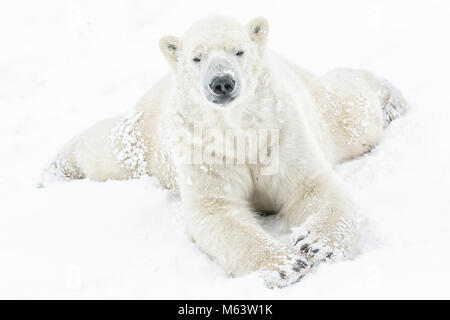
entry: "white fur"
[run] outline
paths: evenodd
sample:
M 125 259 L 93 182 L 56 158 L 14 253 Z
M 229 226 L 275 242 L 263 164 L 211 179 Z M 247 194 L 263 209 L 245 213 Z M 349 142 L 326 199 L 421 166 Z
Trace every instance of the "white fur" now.
M 354 211 L 333 171 L 333 166 L 341 161 L 355 157 L 371 149 L 380 139 L 385 125 L 403 110 L 404 103 L 400 96 L 384 81 L 367 72 L 343 69 L 333 71 L 320 78 L 266 49 L 268 22 L 260 17 L 244 27 L 230 18 L 214 17 L 196 23 L 182 38 L 164 37 L 159 44 L 170 64 L 172 72 L 147 93 L 134 111 L 121 119 L 116 118 L 99 123 L 66 146 L 51 166 L 71 178 L 89 177 L 98 180 L 134 178 L 144 173 L 158 177 L 166 187 L 179 191 L 186 213 L 186 229 L 199 247 L 235 276 L 258 270 L 264 270 L 269 286 L 281 286 L 296 281 L 315 263 L 326 258 L 329 253 L 346 258 L 352 256 L 358 236 L 357 221 Z M 275 128 L 280 130 L 279 171 L 274 175 L 262 175 L 259 164 L 235 165 L 187 164 L 173 154 L 176 146 L 194 143 L 188 139 L 174 140 L 172 132 L 183 130 L 187 133 L 193 133 L 194 123 L 199 123 L 205 128 Z M 205 99 L 202 93 L 202 73 L 209 60 L 217 56 L 228 59 L 239 69 L 243 84 L 241 96 L 228 108 L 220 108 Z M 287 246 L 270 237 L 258 223 L 254 214 L 254 210 L 277 211 L 293 231 L 293 246 Z M 201 55 L 202 61 L 199 65 L 192 62 L 194 55 Z M 234 54 L 237 49 L 245 51 L 245 56 L 238 58 Z

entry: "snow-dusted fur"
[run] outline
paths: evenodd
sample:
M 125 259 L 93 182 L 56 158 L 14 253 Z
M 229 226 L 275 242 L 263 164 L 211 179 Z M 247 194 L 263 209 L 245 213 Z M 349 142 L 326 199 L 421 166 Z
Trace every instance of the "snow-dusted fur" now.
M 384 126 L 403 112 L 405 104 L 398 92 L 386 82 L 365 71 L 342 69 L 333 71 L 321 77 L 316 76 L 265 48 L 270 25 L 264 18 L 257 18 L 244 27 L 230 18 L 214 17 L 197 22 L 182 38 L 166 37 L 161 39 L 160 46 L 171 67 L 171 73 L 165 77 L 147 93 L 134 110 L 122 117 L 103 121 L 86 131 L 67 145 L 44 174 L 44 183 L 50 174 L 76 179 L 87 177 L 97 180 L 136 178 L 144 174 L 158 177 L 163 185 L 179 192 L 186 212 L 186 226 L 189 234 L 201 249 L 223 266 L 231 275 L 242 275 L 259 269 L 270 286 L 281 286 L 297 281 L 316 263 L 334 257 L 350 258 L 354 253 L 358 237 L 358 219 L 333 169 L 334 164 L 360 155 L 368 151 L 380 141 Z M 276 174 L 264 175 L 260 164 L 227 165 L 221 164 L 189 164 L 174 151 L 178 148 L 194 145 L 196 140 L 180 138 L 179 133 L 193 134 L 196 123 L 204 128 L 279 129 L 279 166 Z M 244 86 L 239 98 L 226 108 L 218 107 L 206 99 L 202 93 L 203 77 L 208 61 L 218 55 L 237 67 Z M 281 216 L 292 231 L 292 246 L 285 245 L 268 235 L 256 220 L 255 211 L 272 211 Z M 201 63 L 192 62 L 195 56 L 201 56 Z M 246 53 L 236 57 L 236 49 Z

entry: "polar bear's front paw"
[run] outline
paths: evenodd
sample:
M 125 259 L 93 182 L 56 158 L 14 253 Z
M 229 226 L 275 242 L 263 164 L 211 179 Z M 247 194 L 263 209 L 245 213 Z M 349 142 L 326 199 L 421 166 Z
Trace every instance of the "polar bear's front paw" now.
M 311 265 L 304 257 L 298 256 L 294 258 L 292 256 L 285 265 L 279 266 L 274 270 L 267 271 L 267 270 L 262 271 L 261 274 L 264 280 L 267 287 L 271 289 L 276 288 L 282 288 L 297 282 L 305 276 L 311 269 Z
M 291 240 L 293 246 L 297 252 L 307 259 L 308 262 L 312 265 L 329 260 L 332 260 L 334 255 L 332 249 L 326 245 L 324 239 L 320 237 L 315 235 L 315 233 L 305 229 L 299 228 L 292 233 Z

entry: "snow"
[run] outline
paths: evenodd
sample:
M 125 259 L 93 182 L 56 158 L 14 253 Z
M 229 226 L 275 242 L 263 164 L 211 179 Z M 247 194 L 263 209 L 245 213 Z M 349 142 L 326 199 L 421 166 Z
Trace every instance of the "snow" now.
M 208 1 L 29 1 L 0 2 L 0 5 L 0 206 L 0 298 L 292 298 L 449 298 L 450 272 L 450 169 L 449 117 L 450 97 L 448 91 L 450 44 L 450 5 L 444 1 L 315 1 L 303 2 L 281 1 L 233 1 L 212 3 Z M 410 102 L 410 111 L 387 129 L 382 142 L 373 151 L 337 168 L 364 219 L 361 254 L 354 260 L 321 266 L 298 283 L 284 289 L 268 290 L 255 274 L 235 279 L 230 278 L 189 240 L 184 231 L 183 216 L 178 197 L 160 187 L 156 179 L 145 177 L 131 181 L 110 181 L 103 183 L 86 180 L 55 184 L 47 188 L 35 188 L 43 167 L 68 140 L 96 121 L 124 113 L 169 69 L 157 45 L 160 37 L 166 34 L 181 35 L 193 21 L 207 14 L 230 14 L 244 23 L 259 15 L 268 17 L 271 24 L 270 46 L 302 66 L 319 73 L 342 66 L 368 69 L 392 81 Z
M 112 143 L 114 156 L 123 163 L 123 166 L 131 171 L 133 178 L 138 178 L 145 174 L 147 165 L 145 158 L 146 146 L 143 138 L 142 137 L 142 131 L 136 128 L 137 126 L 141 126 L 143 111 L 137 111 L 133 109 L 129 112 L 120 120 L 118 125 L 112 130 Z

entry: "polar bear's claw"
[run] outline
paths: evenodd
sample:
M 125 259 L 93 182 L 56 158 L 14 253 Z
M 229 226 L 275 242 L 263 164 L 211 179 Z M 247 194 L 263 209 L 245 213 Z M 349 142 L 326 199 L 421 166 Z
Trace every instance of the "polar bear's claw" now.
M 294 247 L 301 241 L 305 239 L 306 237 L 306 235 L 302 235 L 300 236 L 296 239 L 296 240 L 294 244 Z
M 270 288 L 281 288 L 290 285 L 299 281 L 316 266 L 320 263 L 328 261 L 333 259 L 334 254 L 331 249 L 321 242 L 319 238 L 313 236 L 312 232 L 299 229 L 295 230 L 291 239 L 294 249 L 296 253 L 289 258 L 289 262 L 282 266 L 278 272 L 267 271 L 264 275 L 266 285 Z
M 309 268 L 311 266 L 308 263 L 300 259 L 298 259 L 295 264 L 294 263 L 293 270 L 296 272 L 300 272 L 301 270 Z
M 261 274 L 264 280 L 267 287 L 271 289 L 276 288 L 282 288 L 293 284 L 299 281 L 311 270 L 312 266 L 305 257 L 298 257 L 295 259 L 291 260 L 285 265 L 279 267 L 279 271 L 263 271 Z
M 300 252 L 305 253 L 307 253 L 310 249 L 311 248 L 309 243 L 306 243 L 302 245 L 300 249 Z
M 313 238 L 311 231 L 297 230 L 292 234 L 292 243 L 297 252 L 307 259 L 310 264 L 314 265 L 328 260 L 332 260 L 333 254 L 332 250 L 326 246 L 322 244 L 320 240 Z
M 325 250 L 325 248 L 320 248 L 322 247 L 312 244 L 308 244 L 308 243 L 303 245 L 300 249 L 300 253 L 304 256 L 310 261 L 314 264 L 316 264 L 320 262 L 323 262 L 329 259 L 333 256 L 333 252 Z

